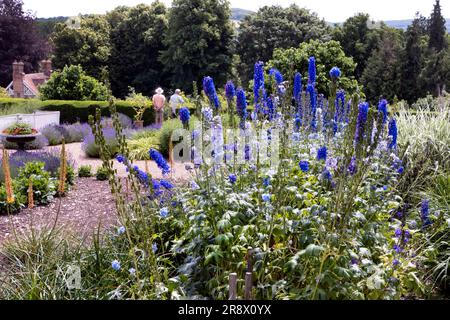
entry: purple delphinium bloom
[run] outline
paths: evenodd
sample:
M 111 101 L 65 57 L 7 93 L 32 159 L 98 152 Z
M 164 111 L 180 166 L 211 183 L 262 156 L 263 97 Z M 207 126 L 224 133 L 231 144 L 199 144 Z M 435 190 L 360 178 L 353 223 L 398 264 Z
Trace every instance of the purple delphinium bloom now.
M 231 184 L 235 184 L 237 180 L 237 178 L 235 174 L 230 174 L 229 176 L 229 180 Z
M 404 250 L 399 246 L 400 245 L 394 244 L 393 248 L 395 252 L 400 253 Z
M 212 78 L 208 76 L 203 79 L 203 89 L 206 95 L 210 101 L 211 105 L 215 107 L 216 110 L 220 108 L 220 104 L 215 87 L 214 82 Z
M 322 179 L 325 180 L 332 182 L 332 174 L 326 167 L 322 173 Z
M 365 128 L 368 116 L 369 104 L 367 102 L 359 104 L 359 107 L 356 127 L 355 138 L 355 143 L 357 143 L 363 139 L 364 138 Z
M 232 101 L 236 95 L 235 87 L 232 81 L 228 81 L 225 86 L 225 95 L 228 101 Z
M 279 85 L 284 81 L 283 76 L 280 71 L 274 68 L 272 68 L 271 70 L 270 68 L 269 74 L 274 77 L 275 80 L 278 85 Z
M 239 116 L 240 120 L 240 128 L 244 130 L 245 128 L 245 121 L 247 117 L 247 103 L 245 93 L 243 89 L 242 88 L 238 88 L 236 92 L 236 107 L 237 115 Z
M 264 98 L 260 96 L 260 91 L 265 89 L 264 88 L 264 66 L 263 62 L 256 62 L 254 68 L 254 96 L 255 104 L 259 104 L 260 98 Z
M 309 170 L 309 162 L 307 161 L 300 161 L 299 164 L 299 166 L 302 172 L 308 172 Z
M 395 149 L 397 146 L 397 141 L 398 131 L 396 121 L 393 117 L 389 122 L 388 130 L 388 134 L 391 138 L 391 143 L 390 141 L 389 148 L 391 149 Z
M 301 98 L 302 88 L 302 78 L 301 74 L 297 72 L 294 77 L 294 84 L 293 91 L 294 99 L 298 104 Z
M 397 173 L 399 174 L 403 174 L 404 170 L 404 168 L 405 167 L 401 166 L 397 169 Z
M 381 99 L 378 106 L 378 110 L 381 114 L 382 113 L 383 118 L 382 123 L 385 124 L 387 120 L 388 114 L 388 103 L 386 99 Z
M 188 108 L 186 107 L 182 107 L 184 108 L 180 108 L 179 113 L 179 117 L 181 122 L 186 125 L 189 124 L 190 117 L 190 113 Z
M 157 165 L 162 171 L 163 175 L 170 173 L 170 168 L 166 161 L 163 157 L 157 150 L 153 149 L 152 148 L 149 152 L 150 157 L 155 161 Z
M 394 236 L 398 238 L 402 236 L 403 232 L 401 229 L 396 229 L 394 233 Z
M 328 147 L 324 146 L 320 148 L 319 147 L 317 154 L 317 158 L 319 161 L 324 160 L 322 161 L 326 161 L 327 157 L 327 148 Z
M 338 79 L 341 75 L 341 70 L 337 67 L 333 67 L 330 71 L 330 77 L 335 80 L 336 79 Z
M 195 181 L 191 181 L 191 189 L 196 190 L 200 189 L 200 187 Z
M 309 58 L 308 75 L 308 81 L 310 84 L 314 84 L 316 81 L 316 68 L 315 57 L 311 57 Z

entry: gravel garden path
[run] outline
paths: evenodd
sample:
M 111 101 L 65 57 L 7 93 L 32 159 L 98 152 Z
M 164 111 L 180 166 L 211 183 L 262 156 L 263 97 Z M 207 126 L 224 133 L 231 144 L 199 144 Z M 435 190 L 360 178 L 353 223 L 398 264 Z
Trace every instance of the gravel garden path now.
M 117 219 L 114 200 L 107 181 L 98 181 L 94 178 L 78 178 L 74 186 L 67 196 L 61 199 L 56 199 L 49 205 L 23 210 L 19 213 L 9 217 L 0 215 L 0 246 L 6 239 L 14 237 L 13 229 L 18 233 L 30 230 L 30 228 L 38 229 L 47 226 L 52 226 L 57 216 L 57 226 L 67 228 L 82 237 L 90 237 L 98 228 L 105 229 L 117 224 Z M 91 165 L 93 174 L 102 164 L 101 160 L 86 157 L 81 148 L 81 143 L 66 144 L 66 149 L 70 158 L 75 164 L 76 169 L 83 165 Z M 180 183 L 189 179 L 190 175 L 183 164 L 175 164 L 170 180 Z M 148 161 L 148 168 L 153 177 L 158 179 L 162 178 L 161 172 L 153 161 Z M 115 161 L 114 165 L 120 177 L 125 177 L 127 173 L 123 165 Z M 146 161 L 138 161 L 134 163 L 144 170 Z M 48 149 L 60 149 L 59 145 Z

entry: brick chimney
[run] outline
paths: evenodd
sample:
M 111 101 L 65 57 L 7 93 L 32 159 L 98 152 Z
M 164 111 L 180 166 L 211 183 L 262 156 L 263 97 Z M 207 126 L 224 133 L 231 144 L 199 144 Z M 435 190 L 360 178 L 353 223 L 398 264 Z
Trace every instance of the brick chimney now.
M 24 86 L 23 82 L 24 76 L 24 63 L 20 61 L 20 62 L 15 61 L 13 64 L 13 81 L 14 97 L 17 98 L 24 98 Z
M 47 78 L 49 78 L 52 72 L 52 64 L 51 60 L 43 60 L 42 62 L 41 60 L 41 65 L 42 71 Z

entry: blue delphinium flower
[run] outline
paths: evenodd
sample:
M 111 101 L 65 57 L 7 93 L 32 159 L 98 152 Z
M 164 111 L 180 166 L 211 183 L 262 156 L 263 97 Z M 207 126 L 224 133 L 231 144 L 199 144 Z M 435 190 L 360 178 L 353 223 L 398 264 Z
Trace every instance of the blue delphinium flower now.
M 328 147 L 324 146 L 320 148 L 319 147 L 317 154 L 317 158 L 319 161 L 324 160 L 322 161 L 326 161 L 327 157 L 327 148 Z
M 405 167 L 401 166 L 397 169 L 397 173 L 399 174 L 403 174 L 404 170 L 404 168 Z
M 316 68 L 315 57 L 310 57 L 309 59 L 308 76 L 308 81 L 310 84 L 314 84 L 316 81 Z
M 156 253 L 158 249 L 158 247 L 156 243 L 153 243 L 152 245 L 152 249 L 153 253 Z
M 398 259 L 394 259 L 393 262 L 393 266 L 396 267 L 400 264 L 400 261 Z
M 235 87 L 232 81 L 228 81 L 225 86 L 225 95 L 228 101 L 232 101 L 234 98 L 236 94 Z
M 396 121 L 394 118 L 392 118 L 389 123 L 388 130 L 388 134 L 391 138 L 391 143 L 390 141 L 389 148 L 391 149 L 395 149 L 397 146 L 397 141 L 398 131 Z
M 207 107 L 206 108 L 202 108 L 202 113 L 204 118 L 207 122 L 211 122 L 213 118 L 213 113 L 211 108 Z
M 270 122 L 271 121 L 274 119 L 276 114 L 274 105 L 273 101 L 271 97 L 268 97 L 266 100 L 267 110 L 267 114 L 269 118 Z
M 186 125 L 189 124 L 190 116 L 190 112 L 188 108 L 186 107 L 182 107 L 179 111 L 179 117 L 182 123 Z
M 238 88 L 236 92 L 236 105 L 237 115 L 239 116 L 240 120 L 240 125 L 241 129 L 245 129 L 245 121 L 247 117 L 247 103 L 245 93 L 243 89 L 242 88 Z
M 136 272 L 136 269 L 132 268 L 131 268 L 127 271 L 129 271 L 130 275 L 134 276 Z
M 351 160 L 348 168 L 348 172 L 352 175 L 356 174 L 357 170 L 357 164 L 356 157 L 353 156 Z
M 423 223 L 423 227 L 426 227 L 431 224 L 431 220 L 429 218 L 429 200 L 427 199 L 423 199 L 421 205 L 421 218 Z
M 260 96 L 260 90 L 264 90 L 264 66 L 263 62 L 256 62 L 254 68 L 254 96 L 255 104 L 259 104 L 260 98 L 264 98 Z
M 283 76 L 280 71 L 274 68 L 271 68 L 269 72 L 270 75 L 273 76 L 277 84 L 279 85 L 284 81 Z
M 262 200 L 265 202 L 270 202 L 271 198 L 270 194 L 263 194 L 262 196 Z
M 163 180 L 160 180 L 160 184 L 166 189 L 171 190 L 169 189 L 173 189 L 174 186 L 168 181 L 166 180 L 161 179 Z
M 271 178 L 267 177 L 263 179 L 263 186 L 267 188 L 269 185 L 270 187 L 270 179 Z
M 381 99 L 378 106 L 378 110 L 381 114 L 382 112 L 383 118 L 382 123 L 385 124 L 387 120 L 388 114 L 388 103 L 386 99 Z
M 302 88 L 302 78 L 301 74 L 297 72 L 294 77 L 294 82 L 293 91 L 294 99 L 298 104 L 301 98 Z
M 317 102 L 316 92 L 314 87 L 312 84 L 308 84 L 307 89 L 310 99 L 310 103 L 311 113 L 313 120 L 311 121 L 315 121 L 316 116 Z
M 162 170 L 163 175 L 170 173 L 170 168 L 166 161 L 163 157 L 158 151 L 154 149 L 150 149 L 149 154 L 151 158 L 152 159 L 156 162 L 157 166 Z
M 301 128 L 302 124 L 302 120 L 300 115 L 298 114 L 297 113 L 294 121 L 294 130 L 295 132 L 299 132 Z
M 330 77 L 335 80 L 336 79 L 338 79 L 341 75 L 341 70 L 337 67 L 333 67 L 330 71 Z
M 356 127 L 355 138 L 355 142 L 357 143 L 363 139 L 364 138 L 365 128 L 367 121 L 368 116 L 369 104 L 365 102 L 366 103 L 363 103 L 359 104 L 358 110 L 358 114 Z
M 230 174 L 229 176 L 229 180 L 231 184 L 235 184 L 237 180 L 237 178 L 235 174 Z
M 161 208 L 160 211 L 160 216 L 163 218 L 167 218 L 169 214 L 169 212 L 168 208 Z
M 118 228 L 117 233 L 120 235 L 124 234 L 126 230 L 124 226 L 122 226 Z
M 398 238 L 401 237 L 403 233 L 401 229 L 399 229 L 399 228 L 395 230 L 394 235 L 397 239 Z
M 400 253 L 404 250 L 397 244 L 394 244 L 393 248 L 395 252 Z
M 213 79 L 212 78 L 208 76 L 203 79 L 203 89 L 206 95 L 210 101 L 211 105 L 215 107 L 217 109 L 216 110 L 220 107 L 220 103 L 218 98 Z
M 300 161 L 299 165 L 302 172 L 308 172 L 309 170 L 309 162 L 307 161 Z
M 119 154 L 116 156 L 116 160 L 120 163 L 124 163 L 125 159 L 125 157 L 123 155 Z
M 115 271 L 119 271 L 121 268 L 120 262 L 117 260 L 113 260 L 115 261 L 112 261 L 111 265 L 112 267 Z

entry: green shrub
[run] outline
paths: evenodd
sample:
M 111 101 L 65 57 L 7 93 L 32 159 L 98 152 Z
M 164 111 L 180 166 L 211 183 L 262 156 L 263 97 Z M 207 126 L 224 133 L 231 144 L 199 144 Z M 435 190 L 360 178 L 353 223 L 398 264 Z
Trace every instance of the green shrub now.
M 102 166 L 103 167 L 99 167 L 96 172 L 96 179 L 99 181 L 104 181 L 108 180 L 108 173 L 107 169 L 106 169 Z
M 5 88 L 1 87 L 0 88 L 0 98 L 7 98 L 9 97 L 8 93 Z
M 26 198 L 23 194 L 16 192 L 17 188 L 17 181 L 13 180 L 14 199 L 14 203 L 10 204 L 7 203 L 7 198 L 5 185 L 4 184 L 0 185 L 0 214 L 12 214 L 17 212 L 24 208 L 24 204 L 26 203 Z
M 39 88 L 42 100 L 61 100 L 65 99 L 70 100 L 90 100 L 99 101 L 106 100 L 107 96 L 107 88 L 101 83 L 94 78 L 86 75 L 81 66 L 77 65 L 70 66 L 67 66 L 60 72 L 53 73 L 47 83 L 46 83 Z
M 78 171 L 78 177 L 83 178 L 93 177 L 92 176 L 92 167 L 89 165 L 84 165 L 80 167 Z
M 51 178 L 50 173 L 44 170 L 45 162 L 28 162 L 25 166 L 19 170 L 19 174 L 17 180 L 18 188 L 18 192 L 23 195 L 28 196 L 29 180 L 31 177 L 33 190 L 35 204 L 47 204 L 52 200 L 55 193 L 56 187 L 55 181 Z
M 178 129 L 183 129 L 183 125 L 179 119 L 169 119 L 171 120 L 164 121 L 163 125 L 160 130 L 159 135 L 159 150 L 166 158 L 169 154 L 169 146 L 171 137 L 173 132 Z M 190 127 L 190 130 L 193 130 L 197 121 L 198 121 L 195 116 L 191 116 L 191 119 L 189 123 Z M 173 145 L 174 146 L 178 143 L 174 142 Z

